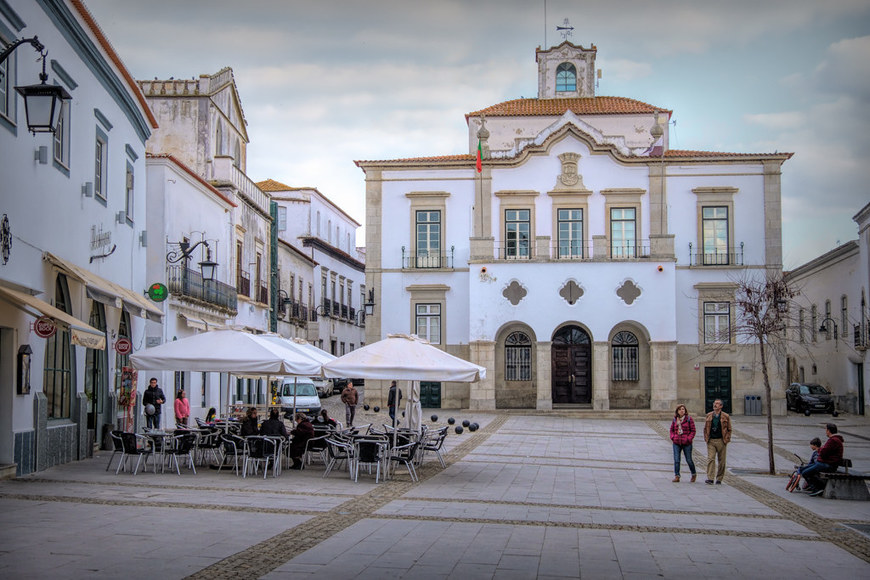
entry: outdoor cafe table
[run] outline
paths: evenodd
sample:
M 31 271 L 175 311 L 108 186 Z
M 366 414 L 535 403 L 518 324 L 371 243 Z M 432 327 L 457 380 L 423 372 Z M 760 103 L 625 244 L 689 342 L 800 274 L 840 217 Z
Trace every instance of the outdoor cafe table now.
M 151 447 L 154 457 L 154 471 L 156 474 L 157 460 L 158 455 L 160 456 L 161 466 L 162 467 L 165 460 L 165 451 L 171 443 L 175 433 L 157 429 L 145 429 L 143 435 L 149 439 L 151 443 Z

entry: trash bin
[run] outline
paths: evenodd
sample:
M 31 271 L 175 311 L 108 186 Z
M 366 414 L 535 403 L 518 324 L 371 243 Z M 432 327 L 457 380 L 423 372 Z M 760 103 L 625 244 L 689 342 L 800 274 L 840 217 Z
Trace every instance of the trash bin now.
M 744 401 L 744 414 L 751 416 L 758 416 L 762 415 L 762 397 L 759 395 L 746 395 Z
M 762 414 L 762 396 L 756 395 L 753 400 L 754 408 L 754 415 L 761 416 Z

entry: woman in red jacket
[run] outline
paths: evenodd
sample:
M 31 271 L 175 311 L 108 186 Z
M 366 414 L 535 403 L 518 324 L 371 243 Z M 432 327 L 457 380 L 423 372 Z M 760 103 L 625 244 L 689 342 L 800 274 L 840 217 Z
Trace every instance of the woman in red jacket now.
M 692 457 L 692 444 L 696 431 L 694 421 L 688 414 L 685 406 L 681 404 L 675 408 L 675 415 L 670 428 L 670 437 L 673 443 L 674 463 L 675 476 L 672 482 L 680 482 L 681 453 L 685 455 L 686 461 L 691 473 L 691 482 L 696 482 L 696 469 Z
M 190 413 L 189 401 L 185 395 L 185 391 L 183 390 L 178 391 L 176 399 L 175 398 L 174 408 L 176 420 L 176 425 L 182 425 L 187 426 Z

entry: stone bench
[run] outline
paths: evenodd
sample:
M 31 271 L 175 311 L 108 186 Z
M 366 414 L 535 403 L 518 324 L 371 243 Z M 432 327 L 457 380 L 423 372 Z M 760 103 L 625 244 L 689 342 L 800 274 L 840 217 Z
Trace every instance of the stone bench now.
M 868 492 L 866 481 L 870 479 L 870 475 L 866 475 L 848 471 L 852 466 L 851 460 L 843 458 L 837 466 L 843 467 L 845 471 L 830 472 L 817 474 L 825 483 L 825 487 L 823 497 L 830 499 L 863 500 L 870 500 L 870 492 Z

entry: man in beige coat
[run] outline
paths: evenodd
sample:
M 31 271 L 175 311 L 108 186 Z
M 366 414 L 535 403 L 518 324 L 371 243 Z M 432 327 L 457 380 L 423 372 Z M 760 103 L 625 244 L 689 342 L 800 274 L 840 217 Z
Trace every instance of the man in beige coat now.
M 706 415 L 704 430 L 704 438 L 707 445 L 708 457 L 706 485 L 721 484 L 725 474 L 726 464 L 726 448 L 731 439 L 732 429 L 729 415 L 722 411 L 723 405 L 721 400 L 717 399 L 713 405 L 713 411 Z
M 353 422 L 355 415 L 355 411 L 358 400 L 358 393 L 353 384 L 352 380 L 348 379 L 347 383 L 341 394 L 341 399 L 346 407 L 346 424 L 348 427 L 353 426 Z

